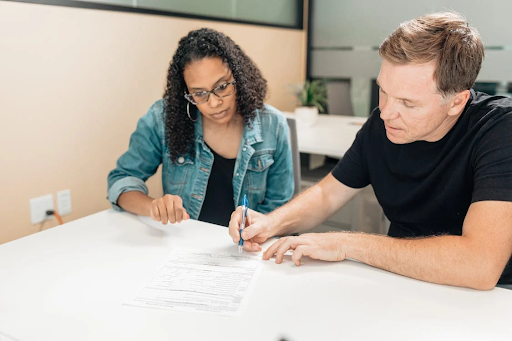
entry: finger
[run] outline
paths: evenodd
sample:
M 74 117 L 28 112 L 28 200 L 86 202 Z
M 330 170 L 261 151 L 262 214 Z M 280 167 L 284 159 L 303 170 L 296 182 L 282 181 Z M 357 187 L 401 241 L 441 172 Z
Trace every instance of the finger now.
M 260 245 L 252 240 L 247 240 L 249 241 L 244 241 L 243 245 L 243 249 L 247 251 L 254 252 L 258 252 L 262 249 Z
M 166 200 L 165 200 L 167 211 L 167 215 L 170 223 L 172 224 L 176 223 L 175 208 L 175 203 L 173 199 L 174 198 L 170 198 Z
M 254 237 L 250 239 L 250 240 L 259 244 L 260 244 L 266 241 L 268 238 L 265 233 L 264 233 L 257 235 Z
M 229 234 L 236 245 L 239 241 L 240 237 L 239 232 L 241 222 L 242 208 L 240 205 L 236 210 L 232 213 L 228 228 L 229 228 Z
M 156 220 L 154 221 L 159 221 L 160 219 L 160 214 L 158 208 L 158 206 L 154 203 L 156 202 L 152 202 L 150 205 L 150 215 L 151 219 Z
M 261 257 L 265 260 L 268 260 L 275 254 L 277 250 L 280 246 L 282 242 L 283 242 L 285 238 L 281 238 L 275 242 L 263 253 L 263 257 Z
M 177 196 L 174 201 L 174 204 L 176 221 L 179 223 L 184 219 L 184 211 L 182 199 L 178 196 Z
M 291 244 L 293 237 L 288 237 L 290 238 L 285 238 L 285 239 L 278 248 L 276 252 L 275 262 L 278 264 L 282 263 L 284 255 L 288 250 L 292 249 Z
M 190 216 L 184 208 L 184 220 L 186 220 L 190 219 Z
M 168 214 L 166 206 L 162 199 L 161 200 L 157 201 L 157 203 L 160 215 L 160 220 L 164 225 L 168 223 Z
M 256 221 L 253 223 L 248 225 L 247 224 L 242 233 L 242 238 L 245 240 L 253 239 L 263 232 L 265 231 L 262 220 L 258 220 L 260 221 Z M 260 238 L 264 238 L 263 241 L 267 239 L 263 236 L 260 236 Z
M 301 262 L 301 258 L 304 256 L 309 256 L 311 251 L 311 246 L 304 245 L 300 245 L 296 247 L 294 253 L 293 251 L 292 259 L 296 266 L 300 266 Z

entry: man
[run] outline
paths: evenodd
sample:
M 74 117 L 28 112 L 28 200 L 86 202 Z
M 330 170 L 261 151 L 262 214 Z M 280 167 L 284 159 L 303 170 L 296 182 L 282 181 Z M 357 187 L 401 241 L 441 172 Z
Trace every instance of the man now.
M 364 187 L 371 184 L 382 207 L 391 224 L 388 236 L 344 232 L 283 237 L 269 247 L 262 257 L 267 260 L 275 254 L 277 263 L 282 263 L 284 252 L 294 250 L 292 258 L 297 266 L 302 256 L 329 261 L 339 261 L 349 258 L 402 275 L 430 282 L 486 290 L 498 284 L 512 284 L 512 269 L 507 264 L 512 254 L 512 100 L 476 92 L 472 89 L 484 56 L 484 49 L 478 32 L 456 13 L 438 13 L 421 17 L 402 24 L 384 41 L 379 50 L 382 60 L 381 69 L 377 80 L 380 88 L 379 105 L 359 132 L 352 146 L 329 175 L 286 205 L 267 215 L 249 211 L 248 226 L 242 233 L 245 250 L 260 251 L 259 245 L 270 237 L 300 232 L 318 225 L 348 202 Z M 229 232 L 234 242 L 239 242 L 240 207 L 232 215 Z

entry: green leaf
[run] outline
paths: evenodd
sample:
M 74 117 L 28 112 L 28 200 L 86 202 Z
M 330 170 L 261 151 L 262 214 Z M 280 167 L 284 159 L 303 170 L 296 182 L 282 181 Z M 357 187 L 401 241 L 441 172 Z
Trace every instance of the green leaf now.
M 314 106 L 318 108 L 320 112 L 325 111 L 325 107 L 327 104 L 327 91 L 326 86 L 324 80 L 319 79 L 317 80 L 309 81 L 305 81 L 302 87 L 300 92 L 296 92 L 295 94 L 301 106 Z

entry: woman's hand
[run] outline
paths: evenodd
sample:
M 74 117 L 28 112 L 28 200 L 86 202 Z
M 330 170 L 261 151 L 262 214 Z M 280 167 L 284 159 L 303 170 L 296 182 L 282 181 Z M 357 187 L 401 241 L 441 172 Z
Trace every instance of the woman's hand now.
M 150 216 L 153 220 L 162 222 L 162 224 L 167 224 L 169 221 L 172 225 L 177 222 L 180 223 L 181 221 L 189 219 L 190 217 L 183 206 L 183 201 L 179 196 L 167 194 L 160 198 L 153 200 L 150 205 Z

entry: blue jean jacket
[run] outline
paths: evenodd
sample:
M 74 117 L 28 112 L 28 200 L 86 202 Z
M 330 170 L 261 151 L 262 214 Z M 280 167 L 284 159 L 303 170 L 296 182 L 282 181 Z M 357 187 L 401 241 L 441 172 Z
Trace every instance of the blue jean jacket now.
M 202 115 L 195 123 L 194 151 L 182 156 L 173 162 L 165 139 L 165 113 L 162 99 L 152 105 L 147 114 L 140 119 L 130 141 L 129 149 L 118 159 L 116 168 L 108 174 L 108 194 L 107 198 L 115 209 L 122 210 L 116 203 L 120 194 L 127 191 L 138 191 L 149 194 L 145 181 L 156 172 L 157 168 L 162 164 L 162 181 L 164 194 L 179 195 L 183 201 L 183 205 L 192 219 L 198 219 L 203 203 L 214 158 L 213 154 L 203 140 Z M 243 194 L 247 194 L 250 208 L 263 213 L 267 213 L 288 202 L 294 193 L 294 179 L 288 126 L 285 118 L 278 110 L 266 104 L 263 110 L 258 110 L 251 129 L 244 125 L 243 135 L 234 168 L 233 181 L 233 196 L 235 207 L 241 205 Z

